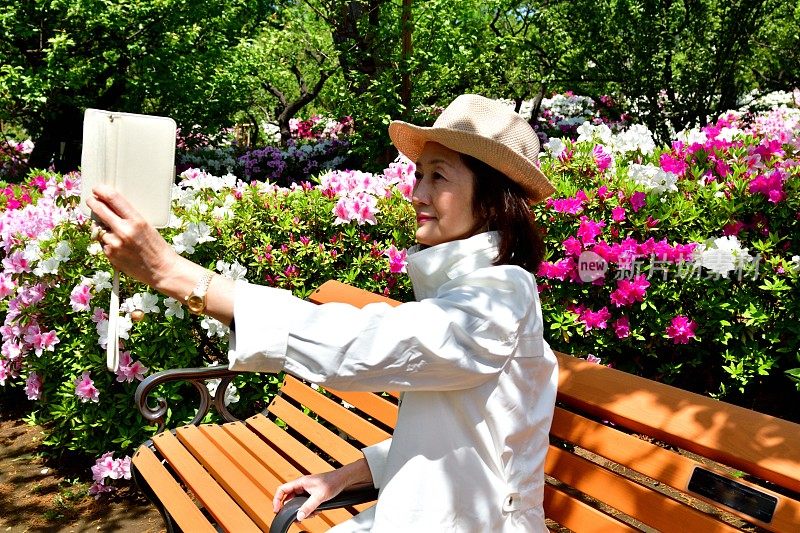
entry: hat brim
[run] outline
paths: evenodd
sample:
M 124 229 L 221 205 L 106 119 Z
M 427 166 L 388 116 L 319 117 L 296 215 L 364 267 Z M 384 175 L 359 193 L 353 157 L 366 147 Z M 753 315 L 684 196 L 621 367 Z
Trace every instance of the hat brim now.
M 505 174 L 523 188 L 532 203 L 540 202 L 554 193 L 555 189 L 547 178 L 532 161 L 497 141 L 477 134 L 448 128 L 424 127 L 401 121 L 392 121 L 389 126 L 389 135 L 396 148 L 412 161 L 416 162 L 421 154 L 426 142 L 435 142 L 453 150 L 476 158 Z

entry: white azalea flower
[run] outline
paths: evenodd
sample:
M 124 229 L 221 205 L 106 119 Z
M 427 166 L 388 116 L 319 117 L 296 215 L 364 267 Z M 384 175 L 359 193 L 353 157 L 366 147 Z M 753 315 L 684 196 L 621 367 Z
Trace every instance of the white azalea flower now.
M 237 388 L 231 383 L 229 383 L 225 392 L 224 403 L 227 406 L 232 403 L 237 403 L 240 399 Z M 216 379 L 208 380 L 205 385 L 212 396 L 215 396 L 221 381 L 220 377 Z M 218 362 L 214 361 L 209 367 L 214 367 L 218 366 Z
M 70 257 L 72 251 L 67 241 L 60 241 L 55 248 L 54 255 L 58 260 L 62 262 L 67 261 Z
M 678 176 L 671 172 L 667 172 L 659 167 L 652 165 L 631 164 L 628 168 L 628 175 L 636 183 L 643 186 L 646 190 L 660 194 L 664 192 L 675 192 L 678 190 L 677 185 Z
M 545 147 L 551 155 L 555 158 L 559 158 L 563 154 L 566 149 L 566 146 L 562 139 L 555 137 L 551 137 L 545 145 Z
M 183 307 L 179 301 L 170 297 L 164 298 L 165 312 L 165 316 L 169 317 L 174 316 L 179 319 L 183 319 L 185 315 Z
M 91 280 L 96 292 L 111 288 L 111 273 L 104 271 L 97 271 L 91 279 Z
M 748 249 L 742 248 L 736 236 L 726 236 L 717 238 L 710 242 L 698 253 L 696 252 L 697 261 L 704 267 L 712 272 L 727 278 L 730 272 L 736 269 L 741 269 L 755 259 L 748 254 Z
M 95 241 L 92 241 L 87 247 L 87 251 L 90 255 L 95 256 L 101 253 L 102 251 L 102 246 L 99 242 Z
M 157 295 L 147 292 L 142 293 L 137 293 L 124 301 L 120 308 L 127 313 L 133 312 L 135 310 L 140 310 L 145 313 L 160 312 L 160 309 L 157 304 L 159 300 Z
M 52 257 L 42 261 L 33 269 L 33 273 L 37 276 L 40 277 L 47 274 L 56 274 L 61 263 L 56 257 Z
M 206 316 L 201 321 L 201 327 L 206 330 L 207 336 L 210 338 L 217 337 L 221 338 L 228 334 L 229 328 L 217 320 Z
M 235 280 L 245 279 L 247 268 L 235 261 L 230 264 L 219 259 L 216 264 L 216 268 L 221 274 L 224 277 Z

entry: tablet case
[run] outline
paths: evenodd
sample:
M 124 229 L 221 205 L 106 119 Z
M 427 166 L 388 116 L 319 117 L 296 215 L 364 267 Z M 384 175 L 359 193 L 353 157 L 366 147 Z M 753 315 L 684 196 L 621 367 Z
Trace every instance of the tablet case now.
M 84 117 L 81 168 L 82 179 L 80 208 L 86 216 L 91 216 L 91 211 L 85 203 L 95 185 L 100 183 L 109 184 L 122 194 L 145 219 L 157 228 L 167 227 L 171 211 L 171 194 L 175 177 L 175 167 L 176 123 L 171 118 L 91 109 L 85 111 Z M 118 370 L 120 357 L 118 328 L 119 312 L 119 272 L 114 270 L 108 317 L 107 356 L 107 369 L 113 373 Z
M 170 218 L 172 188 L 175 176 L 176 123 L 172 118 L 166 117 L 107 111 L 89 108 L 84 113 L 83 144 L 81 160 L 82 188 L 80 208 L 88 216 L 92 215 L 85 202 L 95 184 L 104 183 L 113 186 L 137 209 L 148 222 L 159 228 L 167 226 Z

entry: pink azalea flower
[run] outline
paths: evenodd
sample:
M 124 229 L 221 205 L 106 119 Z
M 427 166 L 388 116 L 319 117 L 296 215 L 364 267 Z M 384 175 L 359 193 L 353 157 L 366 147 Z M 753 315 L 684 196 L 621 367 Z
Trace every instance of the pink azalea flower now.
M 670 324 L 666 329 L 666 335 L 673 340 L 673 344 L 688 344 L 689 340 L 695 337 L 695 333 L 697 328 L 697 323 L 682 315 L 678 315 L 673 317 Z
M 623 316 L 614 321 L 613 326 L 616 335 L 619 339 L 626 338 L 630 335 L 630 328 L 629 319 L 627 316 Z
M 140 381 L 144 380 L 144 374 L 150 370 L 139 362 L 141 361 L 133 361 L 129 351 L 124 351 L 120 353 L 119 366 L 116 372 L 116 381 L 120 383 L 124 381 L 130 383 L 136 379 Z
M 626 217 L 626 213 L 625 208 L 621 206 L 618 206 L 612 209 L 612 220 L 618 223 L 624 221 Z
M 29 400 L 36 400 L 40 399 L 41 395 L 41 389 L 42 383 L 41 379 L 36 372 L 31 372 L 27 379 L 25 385 L 24 390 Z
M 24 347 L 18 340 L 13 338 L 9 338 L 4 341 L 2 347 L 0 351 L 5 358 L 11 361 L 15 361 L 21 358 L 24 352 Z
M 395 273 L 399 273 L 406 272 L 407 260 L 407 250 L 398 250 L 395 245 L 392 245 L 382 253 L 387 256 L 389 260 L 390 272 Z
M 97 403 L 99 403 L 99 390 L 94 385 L 93 381 L 90 376 L 92 372 L 88 371 L 84 371 L 80 377 L 75 379 L 74 383 L 75 385 L 75 395 L 79 397 L 83 403 L 90 401 Z
M 54 346 L 60 342 L 55 330 L 44 332 L 41 331 L 38 325 L 30 325 L 24 337 L 24 339 L 31 347 L 35 352 L 36 355 L 40 357 L 44 351 L 54 351 Z
M 634 192 L 630 199 L 631 206 L 634 212 L 638 212 L 640 209 L 646 205 L 646 194 L 642 192 L 638 191 Z
M 580 317 L 584 324 L 587 331 L 594 329 L 607 329 L 607 322 L 611 315 L 606 305 L 597 311 L 593 311 L 589 309 L 585 310 Z
M 611 152 L 603 146 L 597 143 L 593 148 L 592 153 L 595 163 L 601 173 L 605 171 L 611 164 L 612 160 Z
M 16 285 L 11 276 L 3 272 L 0 275 L 0 300 L 1 300 L 13 294 L 16 289 Z
M 31 267 L 28 261 L 20 251 L 16 251 L 11 254 L 2 260 L 2 263 L 7 273 L 18 273 L 29 272 L 31 271 Z
M 588 354 L 585 359 L 586 359 L 586 361 L 591 363 L 600 364 L 602 360 L 598 357 L 592 354 Z
M 99 323 L 103 321 L 108 320 L 108 315 L 105 310 L 97 306 L 93 311 L 91 320 L 96 323 Z
M 75 286 L 71 292 L 70 301 L 73 311 L 86 311 L 90 309 L 90 303 L 92 296 L 91 286 L 82 283 Z
M 776 204 L 786 199 L 787 196 L 783 188 L 784 178 L 784 174 L 780 169 L 776 169 L 767 176 L 763 175 L 759 175 L 750 182 L 749 187 L 749 192 L 753 194 L 761 194 L 767 197 L 769 202 Z
M 603 185 L 597 189 L 597 197 L 602 200 L 605 200 L 613 196 L 613 193 L 610 192 L 607 186 Z

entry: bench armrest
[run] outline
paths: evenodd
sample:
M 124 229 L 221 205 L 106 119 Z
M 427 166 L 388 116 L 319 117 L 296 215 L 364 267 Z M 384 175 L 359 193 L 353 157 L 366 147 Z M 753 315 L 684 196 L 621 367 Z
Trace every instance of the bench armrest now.
M 378 489 L 372 488 L 355 490 L 343 492 L 337 496 L 319 505 L 316 511 L 322 511 L 336 508 L 347 507 L 376 500 L 378 496 Z M 296 496 L 287 502 L 275 517 L 268 532 L 271 533 L 286 533 L 291 525 L 296 519 L 296 514 L 299 509 L 307 500 L 309 496 Z
M 224 367 L 202 367 L 196 368 L 169 369 L 150 375 L 138 385 L 135 394 L 135 404 L 145 419 L 158 424 L 157 433 L 161 433 L 165 426 L 165 418 L 168 408 L 165 398 L 157 398 L 157 407 L 151 407 L 148 402 L 148 396 L 154 388 L 165 383 L 177 381 L 187 381 L 194 385 L 198 392 L 200 401 L 196 415 L 190 424 L 198 425 L 206 415 L 213 404 L 216 410 L 226 421 L 231 422 L 240 420 L 229 412 L 224 402 L 225 392 L 232 379 L 243 372 L 230 370 Z M 221 379 L 213 398 L 206 385 L 206 380 Z

